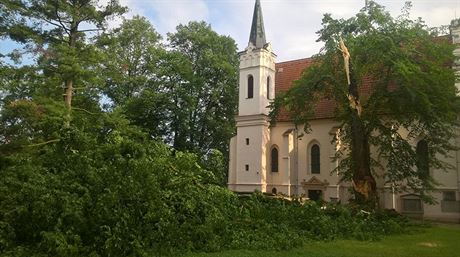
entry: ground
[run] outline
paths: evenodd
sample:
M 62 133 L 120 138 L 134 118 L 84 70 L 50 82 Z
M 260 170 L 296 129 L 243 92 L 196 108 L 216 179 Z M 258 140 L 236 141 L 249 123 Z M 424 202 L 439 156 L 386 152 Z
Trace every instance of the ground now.
M 385 257 L 389 256 L 396 257 L 460 257 L 460 227 L 457 223 L 453 225 L 436 225 L 408 235 L 404 235 L 390 236 L 376 242 L 367 242 L 352 240 L 339 240 L 328 242 L 314 242 L 301 248 L 288 251 L 233 251 L 228 251 L 219 253 L 203 254 L 190 254 L 185 257 L 259 257 L 257 256 L 270 257 L 366 257 L 370 256 L 375 257 Z

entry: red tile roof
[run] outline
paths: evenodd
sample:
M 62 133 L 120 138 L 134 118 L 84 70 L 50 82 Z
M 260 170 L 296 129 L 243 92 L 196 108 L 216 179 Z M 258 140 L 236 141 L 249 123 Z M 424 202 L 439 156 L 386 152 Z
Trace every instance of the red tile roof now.
M 292 86 L 293 82 L 300 78 L 304 70 L 310 66 L 313 62 L 312 58 L 301 59 L 277 63 L 275 65 L 276 73 L 275 90 L 275 94 L 288 90 Z M 315 116 L 313 119 L 333 118 L 336 106 L 335 101 L 328 99 L 322 99 L 315 105 Z M 365 76 L 359 84 L 359 94 L 363 97 L 369 96 L 371 94 L 373 82 L 371 76 Z M 293 120 L 285 109 L 281 109 L 276 121 L 284 122 L 282 121 L 291 121 Z M 453 44 L 453 39 L 451 35 L 436 36 L 433 41 L 439 42 L 446 41 Z M 393 84 L 389 86 L 389 90 L 393 90 L 397 87 Z
M 292 85 L 294 81 L 299 80 L 304 70 L 310 66 L 313 62 L 313 58 L 306 58 L 304 59 L 295 60 L 284 62 L 278 63 L 275 65 L 276 71 L 276 75 L 275 94 L 288 90 Z M 336 106 L 334 100 L 330 99 L 322 99 L 316 104 L 315 109 L 315 115 L 313 119 L 318 119 L 333 118 Z M 359 92 L 362 97 L 370 96 L 372 87 L 372 79 L 369 77 L 364 77 L 359 84 Z M 292 118 L 290 118 L 288 112 L 284 109 L 282 109 L 279 114 L 277 120 L 281 122 L 286 121 L 292 121 Z
M 275 94 L 288 90 L 292 85 L 294 81 L 300 79 L 301 76 L 304 70 L 312 64 L 313 60 L 312 58 L 303 58 L 305 59 L 294 60 L 280 63 L 276 63 L 275 68 L 276 68 L 275 85 Z M 315 119 L 331 118 L 334 117 L 335 104 L 332 100 L 324 99 L 319 101 L 315 109 Z M 277 121 L 292 121 L 287 111 L 282 109 L 278 116 Z

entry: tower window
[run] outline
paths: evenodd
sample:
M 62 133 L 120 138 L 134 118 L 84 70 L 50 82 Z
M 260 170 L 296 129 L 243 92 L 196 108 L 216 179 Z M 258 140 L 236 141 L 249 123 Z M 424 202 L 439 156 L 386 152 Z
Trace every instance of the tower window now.
M 316 144 L 314 144 L 311 148 L 310 155 L 311 153 L 311 173 L 314 174 L 320 174 L 320 147 Z
M 247 163 L 245 166 L 245 170 L 248 171 L 249 171 L 249 165 Z
M 247 98 L 249 99 L 253 98 L 254 92 L 254 79 L 252 75 L 249 75 L 248 78 L 248 87 Z
M 273 147 L 271 151 L 271 172 L 278 172 L 278 149 L 275 147 Z
M 267 90 L 267 99 L 270 99 L 270 85 L 271 87 L 270 82 L 270 78 L 268 75 L 267 80 L 267 84 L 266 82 L 267 88 L 266 87 Z
M 249 138 L 246 138 L 246 145 L 249 145 Z

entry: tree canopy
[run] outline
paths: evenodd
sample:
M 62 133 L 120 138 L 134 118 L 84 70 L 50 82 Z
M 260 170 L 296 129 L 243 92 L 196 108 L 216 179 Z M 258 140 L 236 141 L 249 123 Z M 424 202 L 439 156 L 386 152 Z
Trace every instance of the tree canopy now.
M 378 235 L 405 231 L 405 220 L 391 213 L 377 212 L 368 214 L 336 204 L 325 209 L 314 202 L 289 201 L 268 198 L 260 194 L 241 198 L 224 187 L 228 142 L 234 129 L 233 117 L 236 111 L 237 59 L 235 42 L 230 37 L 218 35 L 206 22 L 192 22 L 181 26 L 164 41 L 146 19 L 138 16 L 124 20 L 119 28 L 107 30 L 107 22 L 112 16 L 122 14 L 126 9 L 113 0 L 105 1 L 104 6 L 93 0 L 6 0 L 0 2 L 0 38 L 7 37 L 26 46 L 23 50 L 9 57 L 18 57 L 23 53 L 31 53 L 34 58 L 25 65 L 0 64 L 0 255 L 5 256 L 173 256 L 185 251 L 215 251 L 225 249 L 283 249 L 299 246 L 308 241 L 337 238 L 375 239 Z M 420 148 L 422 154 L 427 148 Z
M 430 200 L 428 193 L 436 183 L 432 178 L 432 173 L 420 168 L 420 163 L 426 163 L 430 170 L 443 170 L 451 168 L 442 158 L 448 156 L 450 150 L 456 149 L 452 140 L 457 132 L 457 116 L 459 112 L 459 100 L 455 84 L 455 76 L 452 68 L 454 47 L 447 36 L 432 35 L 421 19 L 413 20 L 409 18 L 410 4 L 406 4 L 401 15 L 394 18 L 377 3 L 371 1 L 356 16 L 346 19 L 335 19 L 329 14 L 324 15 L 318 41 L 324 42 L 325 46 L 314 58 L 314 63 L 290 89 L 276 98 L 271 115 L 274 120 L 280 108 L 285 108 L 298 125 L 303 124 L 307 132 L 310 128 L 309 123 L 314 117 L 315 105 L 323 99 L 332 99 L 335 104 L 335 118 L 339 123 L 341 149 L 336 156 L 340 162 L 338 169 L 343 180 L 353 182 L 355 199 L 361 202 L 376 202 L 377 194 L 375 177 L 383 177 L 384 182 L 399 191 L 417 192 L 424 200 Z M 416 149 L 416 142 L 422 140 L 427 143 L 426 160 L 421 160 L 421 154 Z M 341 39 L 345 48 L 340 47 Z
M 168 34 L 166 43 L 160 43 L 160 37 L 144 18 L 135 17 L 131 20 L 125 20 L 118 30 L 98 40 L 101 47 L 110 54 L 105 62 L 107 79 L 104 91 L 113 103 L 112 107 L 121 108 L 129 120 L 149 133 L 152 138 L 161 138 L 178 150 L 185 150 L 207 155 L 212 149 L 216 149 L 228 156 L 228 142 L 234 130 L 234 117 L 237 106 L 237 80 L 238 62 L 236 45 L 233 39 L 219 35 L 205 22 L 191 22 L 185 25 L 179 25 L 176 32 Z

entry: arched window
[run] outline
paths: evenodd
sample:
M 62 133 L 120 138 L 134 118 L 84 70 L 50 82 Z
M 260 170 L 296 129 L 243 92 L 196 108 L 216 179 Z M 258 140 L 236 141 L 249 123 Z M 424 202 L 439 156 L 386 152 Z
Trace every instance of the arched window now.
M 276 195 L 277 193 L 277 189 L 275 188 L 272 189 L 272 194 Z
M 247 97 L 248 99 L 253 98 L 254 90 L 254 79 L 252 75 L 249 75 L 248 78 L 248 92 Z
M 275 147 L 273 147 L 271 151 L 271 172 L 278 172 L 278 149 Z
M 429 175 L 429 153 L 428 144 L 426 140 L 421 140 L 417 143 L 416 148 L 416 157 L 417 155 L 416 164 L 418 172 L 420 177 L 425 177 Z
M 310 153 L 311 157 L 310 159 L 311 165 L 311 173 L 314 174 L 320 174 L 320 149 L 319 145 L 315 144 L 313 145 L 312 145 Z
M 267 89 L 266 87 L 267 91 L 267 99 L 270 99 L 270 85 L 271 87 L 270 82 L 270 78 L 268 75 L 267 79 L 267 83 L 266 81 Z

